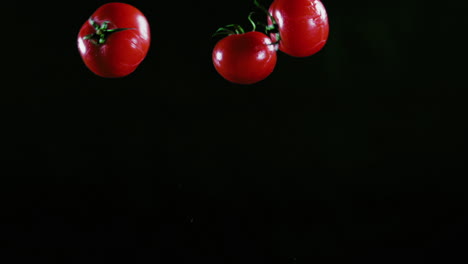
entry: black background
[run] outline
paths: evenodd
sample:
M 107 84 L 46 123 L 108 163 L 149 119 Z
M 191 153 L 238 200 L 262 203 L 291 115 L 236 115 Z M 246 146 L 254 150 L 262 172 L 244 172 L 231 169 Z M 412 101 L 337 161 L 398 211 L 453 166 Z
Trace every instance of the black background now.
M 2 256 L 19 262 L 104 263 L 123 260 L 132 263 L 330 263 L 341 260 L 351 263 L 465 263 L 467 199 L 463 179 L 466 157 L 464 76 L 464 53 L 462 7 L 451 2 L 401 1 L 323 1 L 329 15 L 330 35 L 327 44 L 318 54 L 307 58 L 293 58 L 279 52 L 276 70 L 263 82 L 246 86 L 229 83 L 220 77 L 212 67 L 211 52 L 218 38 L 210 37 L 217 28 L 234 22 L 250 27 L 246 17 L 254 8 L 252 1 L 208 1 L 128 1 L 146 14 L 151 26 L 152 46 L 146 59 L 132 75 L 118 79 L 106 79 L 95 76 L 83 64 L 76 48 L 76 36 L 83 23 L 104 1 L 87 1 L 14 3 L 8 9 L 9 25 L 3 35 L 5 76 L 0 95 L 2 128 L 2 212 L 0 241 L 5 244 Z

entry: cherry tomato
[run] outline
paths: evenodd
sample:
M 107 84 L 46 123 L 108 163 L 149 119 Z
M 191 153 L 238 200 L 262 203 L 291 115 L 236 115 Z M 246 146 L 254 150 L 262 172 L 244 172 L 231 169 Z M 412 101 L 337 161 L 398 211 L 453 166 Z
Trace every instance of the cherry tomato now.
M 218 73 L 227 80 L 239 84 L 252 84 L 260 81 L 264 79 L 272 73 L 276 64 L 277 59 L 275 47 L 268 36 L 260 32 L 254 31 L 244 33 L 230 35 L 220 40 L 215 46 L 212 55 L 213 64 Z
M 150 43 L 150 30 L 148 22 L 143 13 L 133 6 L 123 3 L 108 3 L 98 8 L 84 24 L 78 34 L 78 49 L 85 64 L 91 71 L 100 76 L 109 78 L 122 77 L 132 73 L 145 58 L 149 49 Z
M 329 32 L 329 27 L 327 13 L 321 1 L 317 0 L 274 0 L 269 9 L 269 13 L 273 16 L 277 23 L 280 38 L 279 49 L 289 55 L 296 57 L 306 57 L 314 54 L 323 48 L 327 40 Z M 269 17 L 268 22 L 269 25 L 274 24 Z M 272 39 L 276 39 L 276 34 L 271 34 Z

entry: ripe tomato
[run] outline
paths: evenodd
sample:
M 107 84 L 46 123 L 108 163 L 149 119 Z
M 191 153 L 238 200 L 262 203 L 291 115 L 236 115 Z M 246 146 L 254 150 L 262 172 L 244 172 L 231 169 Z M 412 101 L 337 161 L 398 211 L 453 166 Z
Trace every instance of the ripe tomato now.
M 78 48 L 81 56 L 85 64 L 91 71 L 100 76 L 112 78 L 125 76 L 133 72 L 146 56 L 150 45 L 150 32 L 149 25 L 145 16 L 136 8 L 128 4 L 122 3 L 108 3 L 98 8 L 84 24 L 78 34 Z
M 319 0 L 274 0 L 269 9 L 269 13 L 273 16 L 277 23 L 280 37 L 279 49 L 289 55 L 297 57 L 306 57 L 314 54 L 323 48 L 327 40 L 329 32 L 329 27 L 327 13 L 321 1 Z M 270 17 L 268 20 L 269 25 L 273 25 Z M 272 34 L 272 39 L 276 39 L 275 34 Z
M 218 73 L 227 80 L 239 84 L 252 84 L 260 81 L 264 79 L 272 73 L 276 64 L 277 57 L 275 48 L 268 36 L 260 32 L 254 31 L 244 33 L 230 35 L 220 40 L 215 46 L 212 55 L 213 64 Z

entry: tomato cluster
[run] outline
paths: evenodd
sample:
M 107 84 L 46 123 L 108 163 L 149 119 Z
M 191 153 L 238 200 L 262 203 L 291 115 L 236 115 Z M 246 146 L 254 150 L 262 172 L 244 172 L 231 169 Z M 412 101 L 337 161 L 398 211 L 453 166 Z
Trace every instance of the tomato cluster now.
M 298 57 L 306 57 L 314 54 L 323 48 L 328 38 L 329 28 L 326 10 L 320 0 L 274 0 L 268 11 L 255 1 L 256 5 L 264 10 L 268 15 L 265 33 L 254 31 L 246 33 L 241 30 L 233 31 L 226 28 L 221 28 L 217 31 L 228 33 L 228 36 L 220 40 L 215 46 L 212 55 L 213 64 L 218 73 L 227 80 L 239 84 L 250 84 L 258 82 L 266 78 L 272 73 L 277 61 L 276 54 L 277 49 L 291 56 Z
M 257 26 L 248 16 L 253 25 L 253 31 L 245 32 L 239 25 L 230 25 L 219 29 L 216 34 L 224 33 L 228 35 L 219 41 L 213 49 L 212 58 L 213 64 L 217 72 L 228 81 L 240 84 L 252 84 L 267 78 L 273 71 L 276 65 L 278 49 L 286 54 L 297 57 L 306 57 L 314 54 L 323 48 L 328 38 L 329 28 L 326 10 L 320 0 L 274 0 L 269 9 L 263 7 L 255 0 L 255 5 L 264 11 L 267 15 L 264 32 L 255 31 Z M 98 8 L 82 26 L 78 35 L 78 49 L 85 65 L 98 76 L 109 78 L 122 77 L 131 74 L 145 58 L 149 50 L 151 37 L 149 24 L 144 14 L 136 8 L 128 4 L 122 3 L 108 3 Z

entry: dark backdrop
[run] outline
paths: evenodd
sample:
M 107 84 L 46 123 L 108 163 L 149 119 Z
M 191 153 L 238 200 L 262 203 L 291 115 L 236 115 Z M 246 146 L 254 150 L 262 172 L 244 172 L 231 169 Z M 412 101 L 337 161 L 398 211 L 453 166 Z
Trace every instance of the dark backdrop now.
M 463 89 L 464 55 L 462 8 L 451 1 L 444 3 L 421 1 L 323 1 L 329 16 L 330 34 L 327 46 L 316 55 L 306 58 L 293 58 L 280 53 L 275 71 L 265 81 L 249 86 L 230 84 L 217 74 L 211 63 L 211 52 L 217 40 L 210 35 L 220 26 L 235 23 L 250 27 L 246 17 L 254 8 L 252 1 L 208 1 L 128 1 L 146 14 L 151 26 L 152 44 L 147 58 L 132 75 L 118 79 L 103 79 L 92 74 L 83 64 L 76 48 L 76 36 L 82 24 L 104 1 L 33 2 L 9 4 L 2 41 L 5 46 L 1 102 L 2 159 L 1 176 L 2 210 L 0 242 L 6 243 L 1 256 L 20 262 L 103 263 L 122 260 L 132 263 L 331 263 L 340 259 L 350 263 L 394 263 L 465 262 L 467 197 L 462 179 L 466 159 L 465 112 Z

